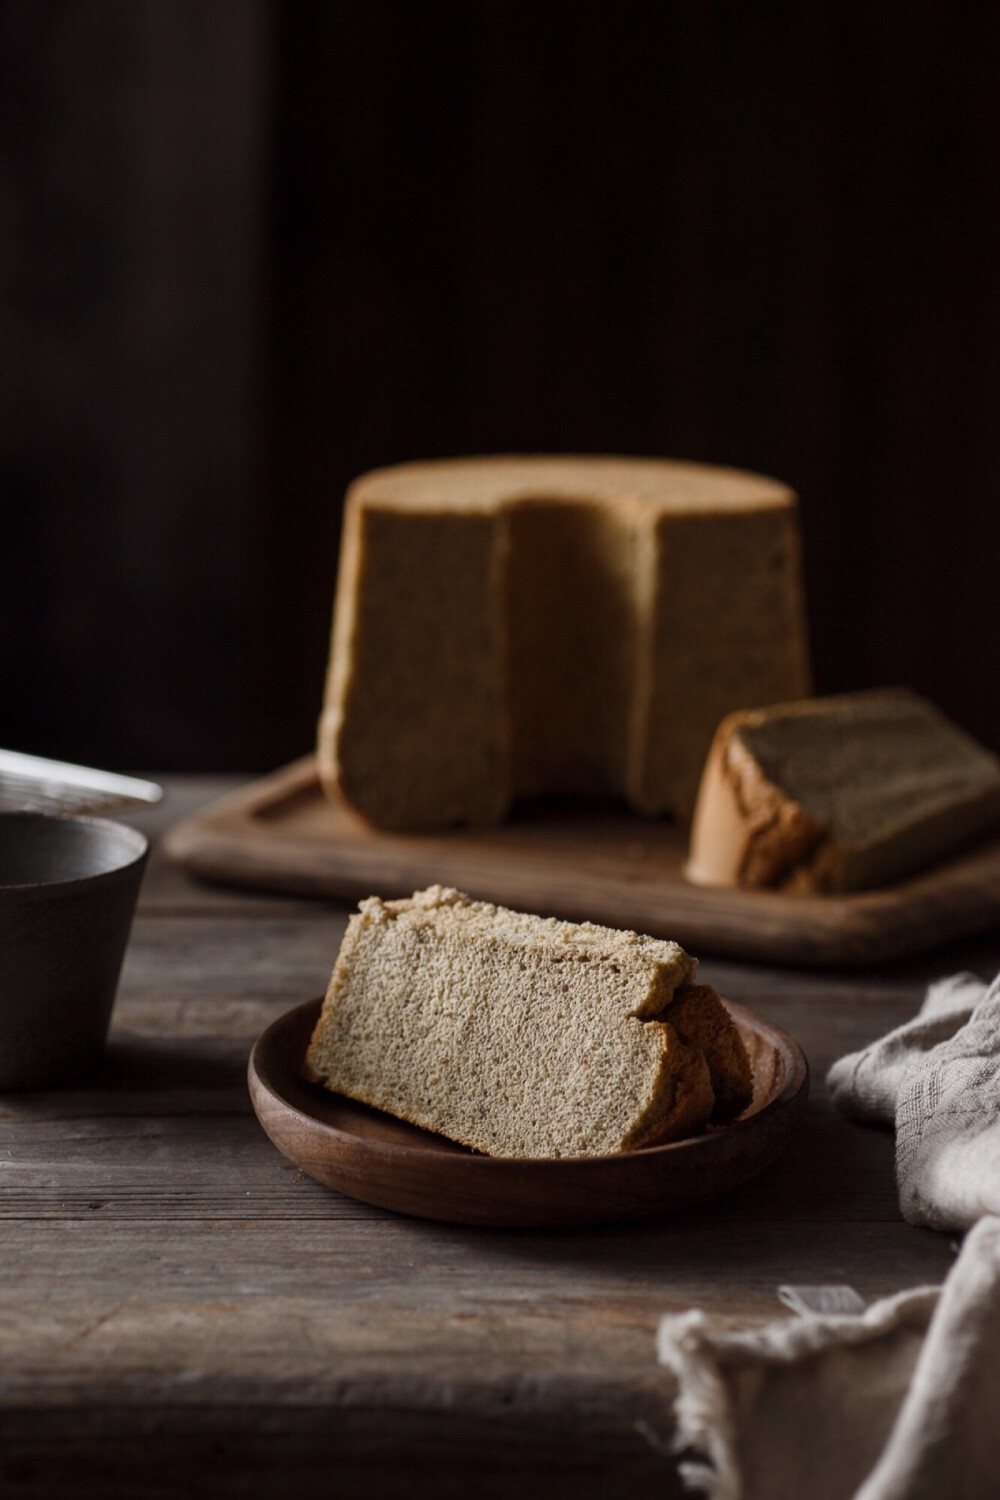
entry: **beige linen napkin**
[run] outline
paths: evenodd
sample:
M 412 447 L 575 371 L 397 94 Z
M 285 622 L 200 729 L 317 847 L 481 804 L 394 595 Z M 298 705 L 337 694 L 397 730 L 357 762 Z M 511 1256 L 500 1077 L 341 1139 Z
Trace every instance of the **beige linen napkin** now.
M 865 1308 L 850 1288 L 783 1288 L 781 1298 L 801 1316 L 738 1332 L 698 1311 L 662 1320 L 658 1356 L 678 1376 L 677 1443 L 686 1484 L 715 1500 L 778 1500 L 802 1494 L 817 1500 L 990 1500 L 1000 1496 L 1000 1216 L 1000 1109 L 1000 979 L 990 987 L 966 973 L 932 986 L 917 1018 L 867 1048 L 836 1063 L 827 1077 L 837 1107 L 856 1120 L 896 1122 L 900 1204 L 909 1222 L 958 1229 L 976 1222 L 944 1287 L 905 1291 Z
M 717 1500 L 996 1500 L 1000 1488 L 1000 1219 L 983 1219 L 970 1234 L 944 1286 L 901 1292 L 858 1313 L 816 1312 L 813 1305 L 838 1292 L 849 1305 L 850 1289 L 784 1288 L 801 1315 L 752 1330 L 731 1332 L 718 1320 L 696 1311 L 661 1321 L 658 1356 L 678 1377 L 676 1420 L 681 1473 L 689 1487 Z
M 839 1059 L 826 1077 L 837 1108 L 848 1117 L 863 1121 L 896 1122 L 896 1165 L 901 1211 L 910 1223 L 948 1230 L 967 1228 L 985 1214 L 1000 1214 L 1000 977 L 989 988 L 970 974 L 961 974 L 932 986 L 917 1017 L 863 1051 Z

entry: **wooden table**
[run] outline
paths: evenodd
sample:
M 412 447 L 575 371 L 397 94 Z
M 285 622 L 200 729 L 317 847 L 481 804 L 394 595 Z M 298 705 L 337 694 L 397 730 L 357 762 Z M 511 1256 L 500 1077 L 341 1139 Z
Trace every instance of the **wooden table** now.
M 669 1447 L 671 1380 L 655 1364 L 654 1335 L 659 1315 L 696 1306 L 756 1320 L 782 1313 L 774 1292 L 780 1282 L 851 1282 L 866 1299 L 944 1277 L 955 1254 L 950 1238 L 905 1226 L 896 1207 L 891 1134 L 848 1125 L 832 1112 L 822 1080 L 829 1062 L 913 1014 L 928 978 L 966 966 L 990 976 L 1000 965 L 1000 936 L 880 971 L 836 976 L 705 960 L 701 973 L 725 995 L 770 1017 L 802 1042 L 814 1070 L 806 1126 L 784 1158 L 753 1185 L 698 1211 L 631 1228 L 561 1233 L 476 1231 L 405 1219 L 340 1197 L 297 1172 L 267 1141 L 250 1111 L 244 1072 L 251 1041 L 272 1018 L 324 988 L 347 916 L 343 907 L 199 887 L 153 856 L 127 959 L 105 1068 L 85 1089 L 0 1098 L 0 1494 L 6 1497 L 203 1496 L 490 1496 L 603 1497 L 680 1494 Z M 132 819 L 153 832 L 235 784 L 234 780 L 173 778 L 163 807 Z

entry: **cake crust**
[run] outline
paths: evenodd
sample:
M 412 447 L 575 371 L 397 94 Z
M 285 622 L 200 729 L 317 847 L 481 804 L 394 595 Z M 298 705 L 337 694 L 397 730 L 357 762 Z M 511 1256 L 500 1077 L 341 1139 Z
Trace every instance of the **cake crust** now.
M 693 822 L 686 874 L 695 883 L 820 893 L 856 891 L 890 882 L 934 862 L 996 825 L 1000 818 L 1000 761 L 915 693 L 894 689 L 860 692 L 733 713 L 720 724 L 705 767 Z

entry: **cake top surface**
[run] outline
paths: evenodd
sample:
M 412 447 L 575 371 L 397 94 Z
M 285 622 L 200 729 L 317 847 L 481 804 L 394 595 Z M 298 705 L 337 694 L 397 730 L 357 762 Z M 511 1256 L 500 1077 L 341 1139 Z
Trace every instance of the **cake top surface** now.
M 414 926 L 428 923 L 440 927 L 442 923 L 460 926 L 465 932 L 520 948 L 622 964 L 660 965 L 675 973 L 680 983 L 693 976 L 697 961 L 675 942 L 586 922 L 581 923 L 513 911 L 487 902 L 477 901 L 452 888 L 435 885 L 414 893 L 413 897 L 386 901 L 374 896 L 360 901 L 359 910 L 371 919 L 391 921 L 401 919 Z
M 414 462 L 368 472 L 355 481 L 349 492 L 355 501 L 404 509 L 492 510 L 501 505 L 543 500 L 587 501 L 631 506 L 656 512 L 735 512 L 787 507 L 796 500 L 793 490 L 776 480 L 737 469 L 661 459 L 573 455 L 507 455 Z
M 1000 761 L 918 695 L 902 689 L 845 694 L 733 715 L 735 734 L 769 780 L 824 825 L 842 843 L 860 846 L 884 837 L 912 820 L 950 805 L 958 795 L 1000 790 Z

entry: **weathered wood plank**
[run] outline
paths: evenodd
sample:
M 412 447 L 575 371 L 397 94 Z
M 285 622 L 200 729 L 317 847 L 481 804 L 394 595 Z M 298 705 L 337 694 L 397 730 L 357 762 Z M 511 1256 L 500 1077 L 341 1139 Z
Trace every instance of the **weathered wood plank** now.
M 264 916 L 242 920 L 209 915 L 193 917 L 171 915 L 136 919 L 122 974 L 114 1020 L 119 1025 L 128 1014 L 129 999 L 185 999 L 214 1006 L 221 1002 L 285 998 L 287 1006 L 325 992 L 346 923 L 346 914 L 321 906 L 307 918 Z
M 21 1261 L 17 1295 L 5 1295 L 0 1326 L 0 1386 L 5 1407 L 66 1405 L 86 1390 L 88 1405 L 145 1406 L 168 1400 L 194 1406 L 241 1402 L 488 1406 L 591 1396 L 606 1404 L 656 1376 L 652 1337 L 659 1314 L 699 1305 L 746 1318 L 778 1315 L 775 1287 L 786 1279 L 850 1281 L 867 1297 L 943 1276 L 954 1256 L 948 1241 L 898 1224 L 847 1224 L 835 1236 L 810 1226 L 722 1225 L 704 1219 L 609 1233 L 550 1235 L 471 1233 L 412 1221 L 368 1219 L 346 1228 L 304 1223 L 293 1230 L 249 1216 L 241 1223 L 186 1224 L 179 1233 L 158 1224 L 97 1223 L 93 1219 L 7 1226 L 4 1240 Z
M 236 776 L 150 775 L 164 786 L 164 800 L 155 806 L 118 809 L 109 815 L 140 829 L 151 839 L 152 847 L 140 897 L 139 911 L 148 915 L 162 913 L 196 915 L 201 913 L 256 918 L 264 915 L 301 916 L 310 917 L 327 903 L 314 900 L 296 900 L 197 881 L 165 859 L 160 848 L 161 836 L 175 823 L 232 791 L 248 778 Z
M 108 1412 L 78 1414 L 75 1433 L 48 1430 L 51 1413 L 17 1412 L 18 1431 L 1 1439 L 0 1476 L 19 1500 L 42 1500 L 70 1495 L 79 1500 L 231 1500 L 277 1500 L 311 1494 L 345 1500 L 508 1500 L 515 1493 L 553 1500 L 609 1500 L 609 1496 L 647 1494 L 678 1500 L 684 1493 L 671 1458 L 662 1399 L 650 1399 L 624 1413 L 595 1412 L 588 1407 L 545 1411 L 496 1409 L 483 1417 L 460 1411 L 419 1412 L 405 1407 L 369 1410 L 364 1407 L 283 1409 L 276 1420 L 268 1409 L 244 1406 L 207 1413 L 181 1406 L 150 1413 L 137 1434 L 135 1422 L 117 1423 Z
M 193 1220 L 257 1216 L 276 1220 L 378 1218 L 380 1214 L 304 1177 L 268 1142 L 250 1114 L 241 1083 L 235 1080 L 218 1090 L 128 1095 L 127 1107 L 45 1117 L 45 1106 L 7 1106 L 0 1122 L 0 1221 L 98 1215 L 104 1218 Z M 688 1223 L 816 1223 L 818 1235 L 829 1233 L 829 1224 L 850 1221 L 898 1222 L 891 1135 L 847 1126 L 822 1100 L 810 1108 L 802 1130 L 783 1158 L 753 1182 L 682 1217 Z M 624 1255 L 629 1254 L 628 1230 L 622 1229 Z

